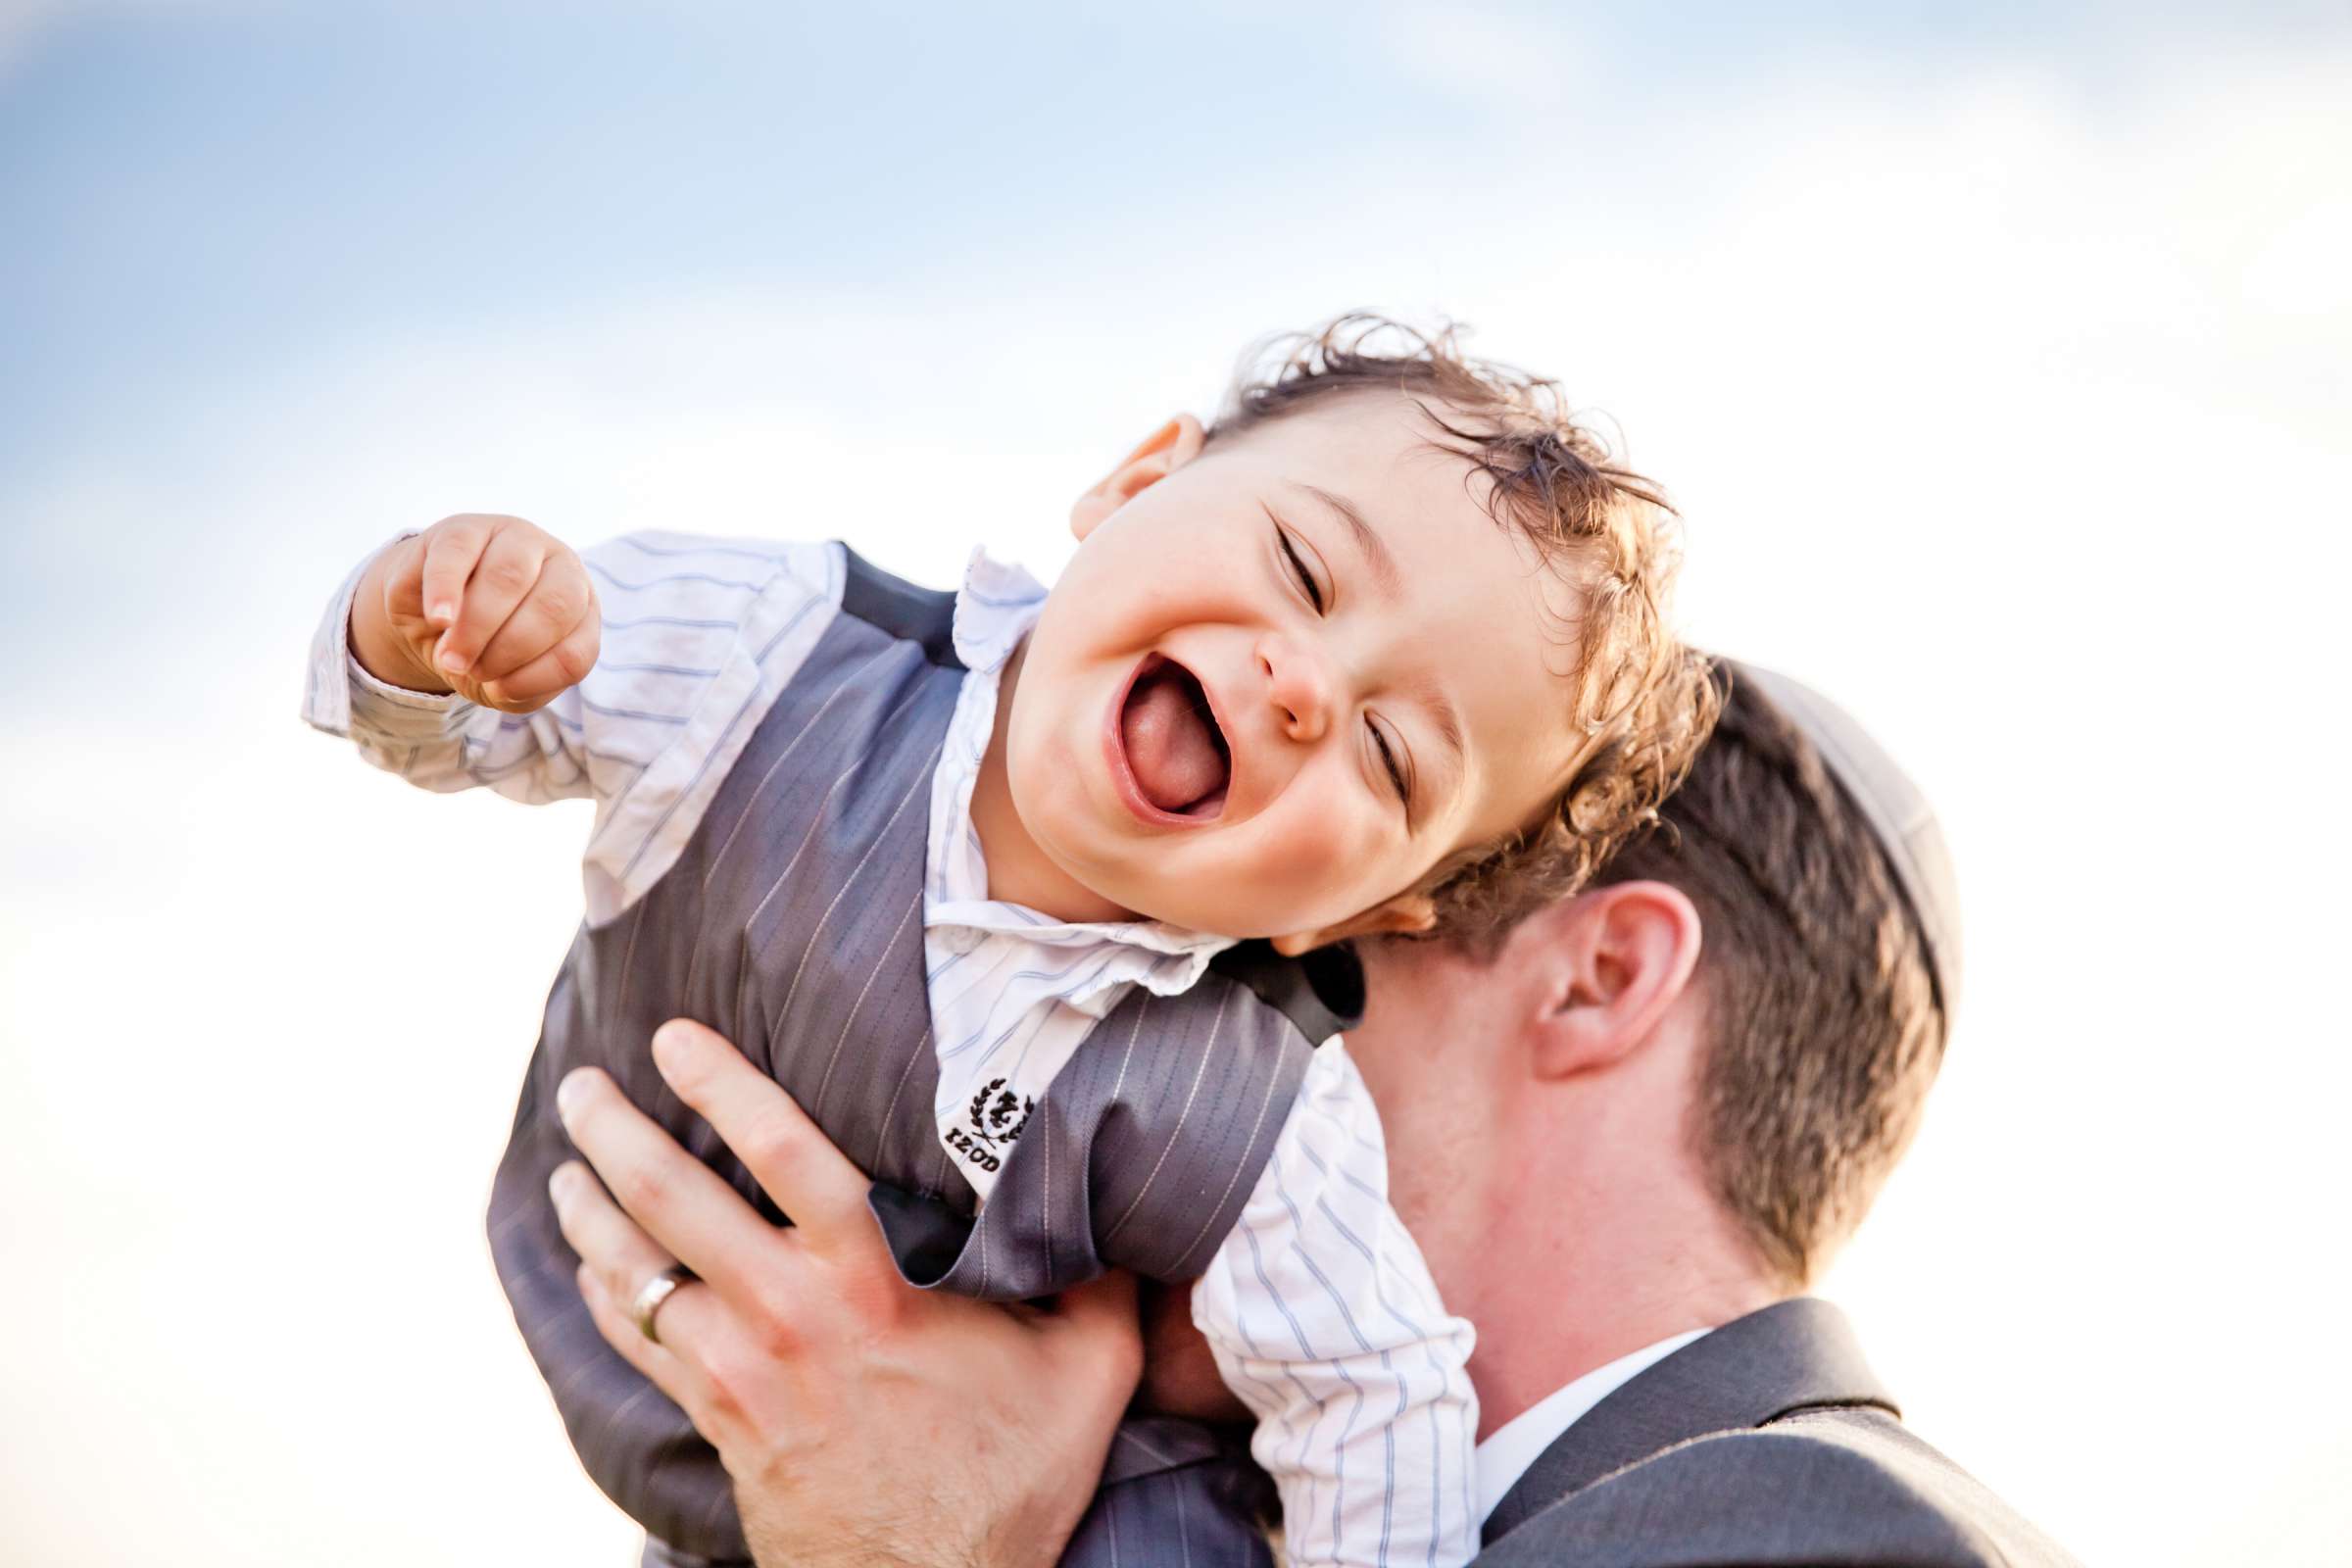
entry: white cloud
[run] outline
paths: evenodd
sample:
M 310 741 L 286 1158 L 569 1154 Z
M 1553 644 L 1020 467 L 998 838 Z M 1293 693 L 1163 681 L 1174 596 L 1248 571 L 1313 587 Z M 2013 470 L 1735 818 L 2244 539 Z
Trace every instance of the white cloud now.
M 1542 111 L 1588 86 L 1573 28 L 1561 18 L 1541 12 L 1512 12 L 1485 5 L 1455 3 L 1442 8 L 1391 3 L 1374 11 L 1374 25 L 1385 56 L 1401 76 L 1436 87 L 1467 106 L 1522 114 Z M 1542 158 L 1539 148 L 1519 147 L 1494 151 L 1497 159 Z

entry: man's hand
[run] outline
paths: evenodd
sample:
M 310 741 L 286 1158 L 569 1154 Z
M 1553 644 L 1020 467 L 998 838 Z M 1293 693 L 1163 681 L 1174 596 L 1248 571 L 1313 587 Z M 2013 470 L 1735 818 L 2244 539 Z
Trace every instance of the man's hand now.
M 754 1556 L 762 1564 L 1054 1564 L 1095 1491 L 1116 1423 L 1138 1382 L 1141 1352 L 1133 1278 L 1118 1273 L 1065 1296 L 1054 1308 L 1005 1307 L 910 1288 L 900 1276 L 865 1200 L 869 1184 L 784 1093 L 707 1027 L 675 1020 L 657 1033 L 653 1054 L 665 1080 L 718 1134 L 796 1226 L 777 1229 L 631 1105 L 603 1073 L 583 1068 L 564 1080 L 558 1102 L 567 1130 L 620 1205 L 575 1161 L 550 1181 L 564 1233 L 583 1258 L 578 1283 L 607 1341 L 686 1411 L 726 1464 Z M 628 1307 L 647 1281 L 676 1260 L 700 1275 L 659 1306 L 657 1345 L 632 1322 Z
M 386 549 L 371 565 L 354 597 L 350 632 L 352 650 L 368 672 L 387 683 L 426 693 L 457 693 L 477 704 L 515 713 L 532 712 L 586 676 L 600 651 L 601 617 L 587 570 L 573 550 L 524 519 L 491 514 L 460 514 Z
M 1248 1422 L 1252 1413 L 1224 1382 L 1206 1339 L 1195 1325 L 1191 1308 L 1193 1286 L 1145 1285 L 1142 1310 L 1145 1361 L 1138 1407 L 1144 1411 L 1212 1422 Z

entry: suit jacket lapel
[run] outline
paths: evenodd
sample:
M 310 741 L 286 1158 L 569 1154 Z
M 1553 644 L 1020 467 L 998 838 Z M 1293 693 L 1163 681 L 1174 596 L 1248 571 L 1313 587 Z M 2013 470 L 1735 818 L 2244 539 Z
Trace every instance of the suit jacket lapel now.
M 1713 1432 L 1757 1427 L 1803 1407 L 1875 1404 L 1900 1415 L 1891 1397 L 1871 1372 L 1841 1312 L 1823 1300 L 1803 1297 L 1775 1304 L 1722 1326 L 1640 1374 L 1600 1401 L 1547 1448 L 1504 1496 L 1484 1528 L 1489 1544 L 1531 1516 L 1608 1474 L 1682 1443 Z

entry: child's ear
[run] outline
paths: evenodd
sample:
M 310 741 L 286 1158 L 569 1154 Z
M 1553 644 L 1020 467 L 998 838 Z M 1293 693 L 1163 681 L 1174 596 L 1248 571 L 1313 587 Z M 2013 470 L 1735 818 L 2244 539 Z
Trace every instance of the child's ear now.
M 1431 930 L 1437 921 L 1434 901 L 1425 893 L 1406 891 L 1330 927 L 1272 938 L 1272 946 L 1283 956 L 1298 956 L 1326 945 L 1362 936 L 1414 934 Z
M 1071 531 L 1081 541 L 1135 495 L 1198 456 L 1205 440 L 1204 431 L 1198 418 L 1188 414 L 1175 416 L 1146 438 L 1110 473 L 1076 499 L 1071 512 Z

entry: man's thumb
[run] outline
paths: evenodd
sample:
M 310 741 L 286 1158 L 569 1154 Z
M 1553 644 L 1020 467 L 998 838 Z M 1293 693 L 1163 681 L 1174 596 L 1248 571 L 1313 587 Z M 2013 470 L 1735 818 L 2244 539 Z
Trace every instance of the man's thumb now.
M 1142 1369 L 1142 1339 L 1136 1275 L 1115 1267 L 1099 1278 L 1065 1292 L 1058 1299 L 1052 1317 L 1053 1332 L 1075 1343 L 1088 1345 L 1112 1357 L 1129 1394 Z

